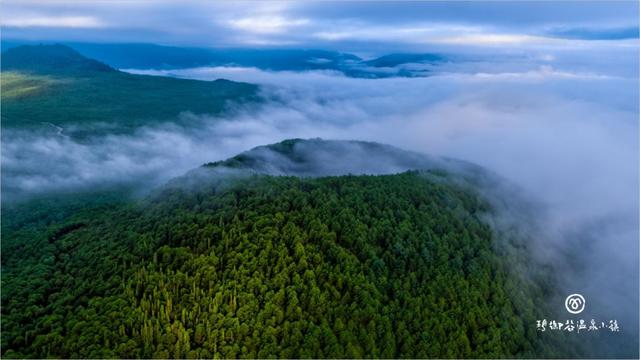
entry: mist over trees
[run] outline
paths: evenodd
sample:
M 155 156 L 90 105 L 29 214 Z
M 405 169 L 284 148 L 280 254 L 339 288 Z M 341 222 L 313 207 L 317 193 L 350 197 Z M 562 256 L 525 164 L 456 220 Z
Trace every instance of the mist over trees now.
M 106 208 L 98 202 L 56 221 L 48 211 L 27 222 L 9 214 L 3 220 L 3 254 L 12 253 L 11 259 L 3 262 L 6 285 L 3 290 L 3 357 L 176 357 L 457 357 L 550 356 L 560 354 L 541 341 L 532 325 L 546 307 L 538 301 L 551 290 L 542 282 L 529 282 L 510 271 L 521 260 L 517 256 L 497 253 L 493 231 L 479 218 L 491 208 L 474 193 L 443 182 L 433 182 L 420 173 L 410 172 L 397 175 L 336 177 L 309 179 L 257 175 L 234 182 L 207 186 L 200 191 L 170 187 L 142 202 Z
M 0 222 L 2 269 L 0 356 L 6 358 L 600 358 L 638 358 L 640 196 L 638 126 L 638 3 L 500 2 L 238 2 L 93 2 L 4 0 L 2 20 Z M 565 297 L 578 293 L 588 305 L 580 315 L 566 310 Z M 582 320 L 603 326 L 597 331 L 568 325 Z M 615 320 L 616 332 L 604 327 Z

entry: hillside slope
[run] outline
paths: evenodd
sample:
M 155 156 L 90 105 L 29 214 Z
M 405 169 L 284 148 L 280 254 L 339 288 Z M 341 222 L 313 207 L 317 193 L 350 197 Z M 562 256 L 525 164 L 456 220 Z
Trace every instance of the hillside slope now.
M 474 190 L 458 183 L 444 170 L 413 171 L 387 175 L 357 175 L 302 178 L 264 175 L 227 166 L 208 165 L 195 177 L 189 174 L 140 201 L 91 197 L 91 202 L 40 201 L 2 211 L 2 357 L 163 357 L 343 358 L 372 357 L 460 357 L 571 356 L 551 339 L 542 338 L 536 333 L 535 320 L 551 313 L 544 303 L 552 286 L 548 275 L 530 268 L 525 238 L 514 239 L 517 246 L 507 248 L 483 219 L 492 212 L 491 206 Z M 352 149 L 352 144 L 389 151 L 387 146 L 370 143 L 291 140 L 265 147 L 303 163 L 301 147 Z
M 198 114 L 218 114 L 232 104 L 255 100 L 257 89 L 255 85 L 224 80 L 202 81 L 128 74 L 111 68 L 104 64 L 82 56 L 70 48 L 62 45 L 17 46 L 2 53 L 2 127 L 43 127 L 50 123 L 60 126 L 69 124 L 82 125 L 100 124 L 112 128 L 125 130 L 151 123 L 177 119 L 180 113 L 187 112 Z
M 494 248 L 492 230 L 478 219 L 488 206 L 474 196 L 449 185 L 434 183 L 416 172 L 382 176 L 355 176 L 306 179 L 258 176 L 210 187 L 208 191 L 170 188 L 142 204 L 79 212 L 64 221 L 37 229 L 3 230 L 3 357 L 195 357 L 490 357 L 530 355 L 542 350 L 536 345 L 534 300 L 542 298 L 541 288 L 511 276 L 507 266 L 517 259 L 500 257 Z

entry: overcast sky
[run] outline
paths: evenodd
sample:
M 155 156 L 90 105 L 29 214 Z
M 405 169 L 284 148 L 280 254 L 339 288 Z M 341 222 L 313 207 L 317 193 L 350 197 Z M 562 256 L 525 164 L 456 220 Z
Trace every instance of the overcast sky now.
M 310 2 L 192 1 L 41 1 L 6 0 L 2 2 L 2 35 L 4 39 L 104 42 L 149 42 L 163 44 L 220 47 L 286 47 L 323 48 L 354 51 L 423 50 L 439 46 L 550 46 L 554 47 L 581 46 L 590 41 L 605 41 L 627 46 L 638 39 L 638 1 L 507 2 L 503 1 L 481 2 L 368 2 L 362 1 L 340 2 L 314 1 Z

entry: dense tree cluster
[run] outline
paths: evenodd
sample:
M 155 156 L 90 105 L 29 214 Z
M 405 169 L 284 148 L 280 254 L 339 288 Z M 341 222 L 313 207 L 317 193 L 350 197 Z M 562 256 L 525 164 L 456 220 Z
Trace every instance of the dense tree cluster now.
M 74 207 L 67 213 L 47 210 L 41 203 L 26 219 L 10 212 L 3 214 L 2 251 L 2 356 L 7 357 L 156 357 L 161 358 L 306 357 L 509 357 L 547 354 L 534 325 L 543 291 L 537 283 L 524 280 L 510 271 L 515 257 L 499 249 L 492 229 L 479 219 L 491 209 L 475 193 L 413 171 L 401 174 L 381 176 L 348 176 L 311 179 L 256 176 L 228 183 L 203 185 L 199 190 L 176 187 L 167 188 L 144 201 L 131 204 L 96 202 Z

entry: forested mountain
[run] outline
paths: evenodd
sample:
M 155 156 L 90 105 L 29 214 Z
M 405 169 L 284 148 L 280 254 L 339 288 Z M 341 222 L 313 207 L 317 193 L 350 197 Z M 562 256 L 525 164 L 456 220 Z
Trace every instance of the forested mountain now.
M 169 120 L 175 120 L 182 111 L 197 114 L 217 114 L 233 103 L 255 100 L 257 89 L 255 85 L 224 80 L 202 81 L 129 74 L 114 69 L 100 62 L 85 57 L 65 45 L 36 45 L 11 48 L 2 53 L 2 128 L 23 127 L 41 127 L 51 123 L 61 127 L 67 124 L 90 124 L 103 123 L 115 128 L 130 129 L 137 126 Z
M 530 268 L 525 238 L 502 239 L 482 219 L 493 214 L 492 206 L 475 190 L 458 182 L 445 170 L 432 169 L 387 175 L 354 175 L 311 177 L 275 176 L 241 171 L 237 158 L 204 167 L 199 177 L 188 175 L 158 190 L 143 200 L 125 200 L 121 196 L 49 198 L 2 208 L 2 357 L 227 357 L 495 357 L 570 356 L 553 339 L 536 335 L 535 319 L 551 313 L 544 303 L 552 288 L 551 274 Z M 300 148 L 350 148 L 354 143 L 291 140 L 269 147 L 305 164 Z M 390 149 L 378 144 L 363 143 L 372 148 Z

